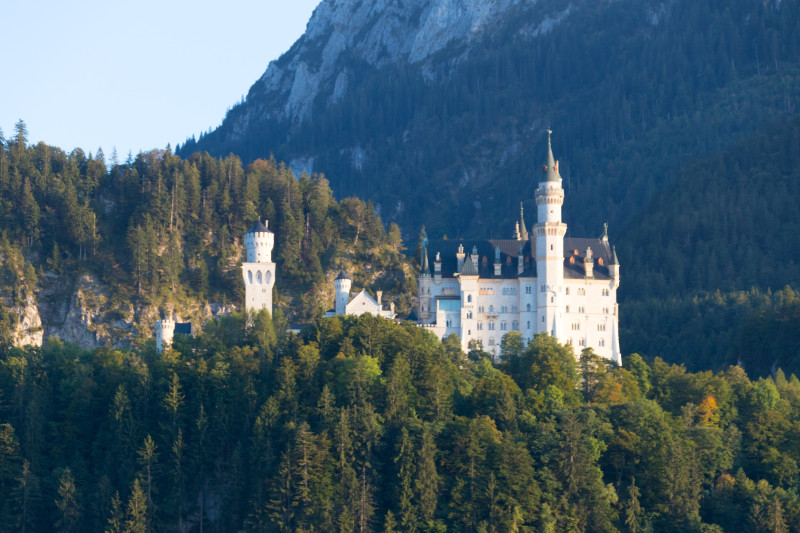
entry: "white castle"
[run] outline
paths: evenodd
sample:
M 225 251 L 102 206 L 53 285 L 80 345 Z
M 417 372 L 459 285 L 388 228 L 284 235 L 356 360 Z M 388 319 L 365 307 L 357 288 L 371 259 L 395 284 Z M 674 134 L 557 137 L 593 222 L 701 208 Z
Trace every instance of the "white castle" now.
M 259 220 L 245 233 L 244 240 L 247 253 L 247 262 L 242 263 L 242 271 L 245 288 L 245 308 L 249 311 L 258 311 L 266 308 L 272 315 L 272 291 L 275 281 L 276 264 L 272 262 L 271 255 L 274 244 L 274 235 L 267 227 L 268 221 L 262 224 Z
M 335 291 L 335 300 L 334 309 L 327 311 L 324 316 L 325 317 L 348 315 L 354 315 L 359 316 L 365 314 L 370 314 L 389 319 L 393 319 L 395 315 L 394 303 L 385 306 L 382 300 L 382 291 L 376 291 L 376 299 L 373 299 L 371 295 L 364 289 L 351 299 L 350 294 L 352 281 L 349 275 L 345 271 L 341 271 L 334 281 Z
M 428 328 L 441 338 L 453 333 L 458 334 L 466 351 L 471 340 L 477 340 L 496 357 L 503 336 L 510 331 L 519 331 L 527 342 L 537 333 L 546 333 L 579 351 L 589 347 L 602 356 L 621 363 L 618 335 L 618 308 L 616 293 L 620 279 L 620 268 L 615 249 L 608 244 L 607 225 L 599 239 L 565 238 L 567 226 L 561 219 L 564 192 L 557 162 L 553 157 L 548 129 L 547 164 L 535 195 L 538 217 L 529 237 L 520 206 L 520 217 L 513 239 L 472 241 L 454 240 L 428 240 L 424 233 L 421 245 L 421 272 L 418 282 L 418 318 L 421 326 Z M 429 256 L 433 257 L 433 273 L 430 269 Z

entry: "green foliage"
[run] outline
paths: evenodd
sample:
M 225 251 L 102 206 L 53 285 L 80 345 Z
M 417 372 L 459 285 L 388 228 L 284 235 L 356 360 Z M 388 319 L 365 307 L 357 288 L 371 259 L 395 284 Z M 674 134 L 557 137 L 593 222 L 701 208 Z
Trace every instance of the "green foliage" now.
M 0 340 L 15 326 L 6 316 L 3 304 L 18 305 L 23 297 L 46 283 L 55 297 L 84 273 L 89 273 L 109 291 L 108 322 L 112 322 L 133 303 L 137 307 L 191 307 L 193 301 L 241 302 L 243 297 L 240 267 L 243 253 L 243 234 L 255 220 L 267 218 L 277 238 L 273 255 L 279 274 L 277 304 L 290 311 L 293 319 L 309 320 L 322 314 L 332 300 L 330 274 L 346 266 L 355 277 L 356 285 L 373 287 L 396 299 L 399 311 L 408 313 L 415 281 L 400 252 L 397 230 L 390 236 L 371 205 L 353 197 L 337 203 L 326 179 L 320 175 L 295 177 L 288 168 L 272 159 L 256 161 L 246 167 L 234 156 L 218 159 L 198 154 L 184 161 L 167 150 L 153 150 L 107 168 L 100 152 L 96 158 L 77 150 L 69 154 L 43 144 L 28 147 L 18 128 L 18 136 L 0 144 L 0 283 L 12 291 L 0 290 Z M 36 277 L 37 269 L 60 275 L 58 280 Z M 369 263 L 370 269 L 354 267 Z
M 369 316 L 322 319 L 298 336 L 281 330 L 256 334 L 253 327 L 268 327 L 271 322 L 234 315 L 209 324 L 199 337 L 187 337 L 159 358 L 149 349 L 116 351 L 105 348 L 89 352 L 52 340 L 42 348 L 12 349 L 0 358 L 0 439 L 0 530 L 78 530 L 85 524 L 110 531 L 151 531 L 180 529 L 239 530 L 312 531 L 358 530 L 419 531 L 720 531 L 799 531 L 800 456 L 796 444 L 800 406 L 800 382 L 794 375 L 750 380 L 738 366 L 719 373 L 692 373 L 656 358 L 650 366 L 638 355 L 625 358 L 626 368 L 610 365 L 587 350 L 576 360 L 572 350 L 543 335 L 520 347 L 513 335 L 504 343 L 506 359 L 497 367 L 486 357 L 474 362 L 422 329 Z

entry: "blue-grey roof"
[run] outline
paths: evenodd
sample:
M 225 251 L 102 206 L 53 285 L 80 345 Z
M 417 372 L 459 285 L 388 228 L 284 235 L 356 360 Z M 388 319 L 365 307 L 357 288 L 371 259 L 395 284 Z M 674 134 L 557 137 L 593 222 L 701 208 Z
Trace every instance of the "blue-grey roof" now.
M 192 333 L 192 322 L 182 323 L 176 323 L 174 333 L 178 334 L 182 334 L 191 335 Z
M 535 236 L 526 241 L 520 241 L 512 239 L 482 240 L 430 240 L 428 244 L 428 253 L 435 255 L 439 252 L 441 259 L 441 275 L 445 278 L 452 278 L 459 272 L 456 255 L 459 245 L 463 245 L 464 250 L 477 249 L 479 259 L 476 265 L 478 277 L 485 279 L 502 279 L 533 278 L 537 277 L 535 258 Z M 593 275 L 595 279 L 610 279 L 609 266 L 612 262 L 613 253 L 610 244 L 601 238 L 564 238 L 564 279 L 586 278 L 583 264 L 587 247 L 591 247 L 594 258 Z M 500 248 L 501 276 L 494 275 L 494 258 L 496 248 Z M 461 275 L 467 264 L 471 254 L 467 253 Z M 520 258 L 524 262 L 521 275 L 518 266 Z M 522 256 L 519 255 L 519 246 L 522 245 Z
M 246 233 L 272 233 L 259 219 Z
M 337 280 L 341 280 L 345 279 L 349 280 L 351 279 L 348 273 L 344 270 L 343 269 L 335 279 Z

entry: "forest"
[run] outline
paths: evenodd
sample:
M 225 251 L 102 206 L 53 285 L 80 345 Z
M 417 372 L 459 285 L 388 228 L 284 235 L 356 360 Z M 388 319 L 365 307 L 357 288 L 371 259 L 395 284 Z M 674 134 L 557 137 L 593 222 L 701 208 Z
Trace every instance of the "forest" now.
M 507 532 L 513 531 L 618 532 L 791 532 L 800 526 L 799 476 L 800 380 L 777 369 L 773 377 L 750 379 L 740 367 L 693 373 L 657 358 L 647 361 L 633 353 L 619 367 L 587 350 L 577 355 L 544 334 L 525 344 L 517 331 L 506 334 L 496 363 L 476 346 L 464 354 L 454 335 L 442 341 L 410 322 L 400 324 L 370 316 L 320 319 L 297 334 L 287 332 L 285 318 L 262 311 L 259 315 L 232 314 L 207 324 L 198 336 L 177 335 L 173 347 L 158 356 L 150 339 L 124 351 L 108 347 L 89 351 L 51 339 L 42 346 L 3 350 L 0 366 L 0 531 L 97 531 L 120 532 L 176 531 Z
M 396 223 L 386 228 L 370 203 L 352 197 L 336 201 L 324 176 L 295 175 L 273 159 L 256 161 L 244 167 L 238 157 L 213 158 L 204 153 L 183 160 L 167 149 L 153 150 L 119 162 L 116 153 L 107 161 L 101 148 L 94 155 L 77 148 L 70 153 L 43 143 L 29 144 L 26 124 L 19 120 L 12 137 L 4 139 L 0 131 L 0 313 L 0 344 L 9 344 L 18 318 L 11 309 L 36 296 L 39 305 L 69 302 L 78 279 L 88 275 L 100 283 L 104 299 L 94 328 L 121 321 L 134 324 L 140 329 L 115 342 L 130 344 L 139 335 L 150 336 L 153 321 L 173 309 L 180 314 L 211 302 L 237 306 L 243 297 L 240 266 L 243 254 L 242 236 L 253 221 L 267 219 L 276 238 L 273 256 L 278 265 L 276 303 L 292 321 L 309 321 L 333 306 L 332 276 L 344 267 L 352 272 L 355 289 L 382 290 L 407 315 L 416 286 Z

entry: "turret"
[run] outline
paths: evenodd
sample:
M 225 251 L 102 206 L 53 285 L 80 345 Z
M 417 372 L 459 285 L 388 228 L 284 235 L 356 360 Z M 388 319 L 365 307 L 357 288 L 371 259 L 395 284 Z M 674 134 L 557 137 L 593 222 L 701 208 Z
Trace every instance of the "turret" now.
M 434 264 L 434 277 L 437 281 L 441 280 L 442 272 L 442 264 L 440 252 L 437 252 L 435 257 Z
M 523 204 L 521 201 L 520 206 L 520 222 L 519 220 L 520 235 L 519 240 L 527 241 L 529 237 L 524 219 Z
M 242 273 L 245 286 L 245 308 L 250 311 L 266 309 L 272 314 L 272 290 L 274 285 L 276 267 L 270 258 L 274 243 L 274 235 L 267 227 L 268 223 L 265 219 L 264 223 L 258 221 L 245 233 L 244 242 L 247 253 L 247 261 L 242 264 Z
M 254 224 L 246 233 L 244 239 L 245 246 L 247 250 L 247 262 L 254 263 L 271 263 L 271 254 L 274 244 L 274 234 L 267 228 L 268 222 L 266 219 L 263 224 L 259 221 Z
M 156 348 L 158 353 L 162 353 L 166 349 L 171 347 L 172 342 L 176 325 L 175 321 L 171 319 L 164 319 L 162 320 L 156 321 L 155 325 L 156 331 Z
M 341 271 L 334 282 L 335 290 L 335 315 L 346 315 L 346 307 L 350 300 L 350 293 L 352 281 L 350 277 L 345 271 Z
M 547 162 L 543 168 L 543 176 L 536 191 L 537 222 L 534 227 L 535 237 L 535 256 L 539 289 L 537 293 L 537 332 L 545 332 L 552 335 L 561 330 L 557 321 L 560 314 L 563 285 L 564 238 L 568 226 L 561 221 L 561 209 L 564 198 L 561 177 L 558 170 L 558 165 L 553 156 L 550 137 L 552 132 L 548 130 Z
M 612 246 L 612 252 L 611 261 L 609 265 L 609 271 L 611 276 L 615 283 L 615 287 L 619 285 L 620 275 L 620 267 L 618 258 L 616 252 L 615 246 Z

